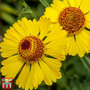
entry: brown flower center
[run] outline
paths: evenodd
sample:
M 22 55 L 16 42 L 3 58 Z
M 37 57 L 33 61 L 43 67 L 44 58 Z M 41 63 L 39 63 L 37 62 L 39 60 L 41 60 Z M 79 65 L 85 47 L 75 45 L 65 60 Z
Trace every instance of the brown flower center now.
M 74 7 L 70 7 L 66 8 L 60 13 L 59 18 L 59 22 L 62 27 L 63 25 L 63 29 L 67 31 L 68 33 L 68 35 L 72 35 L 76 34 L 82 30 L 84 29 L 85 23 L 85 16 L 83 12 L 78 8 Z
M 43 56 L 44 52 L 44 45 L 42 41 L 38 38 L 34 36 L 30 36 L 26 37 L 22 40 L 21 41 L 19 44 L 18 50 L 19 54 L 23 59 L 24 60 L 29 63 L 32 63 L 37 61 Z

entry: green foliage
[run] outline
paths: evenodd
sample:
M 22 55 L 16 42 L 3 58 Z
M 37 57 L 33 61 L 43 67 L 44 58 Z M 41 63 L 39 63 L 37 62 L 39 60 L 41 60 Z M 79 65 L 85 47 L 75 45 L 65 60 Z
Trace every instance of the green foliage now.
M 15 18 L 11 15 L 5 12 L 1 12 L 1 18 L 6 22 L 11 25 L 16 21 Z
M 32 16 L 32 12 L 30 8 L 31 7 L 26 7 L 24 8 L 23 8 L 18 17 L 18 19 L 20 19 L 24 17 L 27 17 L 28 19 L 27 15 L 30 17 L 31 14 Z M 29 14 L 30 15 L 28 15 L 28 14 Z
M 7 4 L 1 4 L 1 6 L 0 6 L 2 10 L 3 11 L 11 14 L 18 15 L 17 11 L 9 5 Z
M 39 0 L 43 5 L 43 6 L 47 7 L 50 6 L 49 3 L 48 4 L 46 0 Z
M 90 90 L 90 54 L 86 54 L 83 58 L 81 58 L 77 55 L 73 57 L 71 56 L 67 56 L 67 58 L 63 63 L 61 70 L 62 74 L 62 78 L 55 83 L 50 87 L 46 86 L 44 82 L 42 82 L 42 83 L 37 90 Z M 0 23 L 0 27 L 4 27 L 0 30 L 1 31 L 0 34 L 4 34 L 5 32 L 9 27 L 11 25 L 16 21 L 19 19 L 21 19 L 23 17 L 27 17 L 29 19 L 34 19 L 34 18 L 38 20 L 43 14 L 45 10 L 45 7 L 49 6 L 52 1 L 53 0 L 27 0 L 23 1 L 25 0 L 2 0 L 2 4 L 0 6 L 1 9 L 0 10 L 1 19 Z M 14 82 L 14 90 L 21 90 L 23 89 L 19 89 L 15 84 Z M 86 29 L 90 31 L 88 28 L 84 28 Z M 1 60 L 2 60 L 1 56 L 0 59 Z M 47 56 L 50 57 L 51 59 L 51 56 Z M 14 3 L 13 1 L 14 1 L 16 2 Z M 1 36 L 0 38 L 2 38 Z M 0 86 L 1 87 L 1 83 Z M 1 90 L 1 88 L 0 89 Z

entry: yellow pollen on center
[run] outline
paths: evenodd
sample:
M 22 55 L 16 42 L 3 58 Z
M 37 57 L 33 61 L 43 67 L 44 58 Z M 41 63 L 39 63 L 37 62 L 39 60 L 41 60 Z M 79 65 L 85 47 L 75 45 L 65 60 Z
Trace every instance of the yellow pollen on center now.
M 67 31 L 68 33 L 68 35 L 74 35 L 83 30 L 85 26 L 85 16 L 83 12 L 78 8 L 74 7 L 69 7 L 65 8 L 60 14 L 59 17 L 59 19 L 58 19 L 61 26 L 63 26 L 63 29 Z
M 33 36 L 30 36 L 26 37 L 20 41 L 18 49 L 19 54 L 25 62 L 32 63 L 38 61 L 39 61 L 39 59 L 43 56 L 44 52 L 44 45 L 42 41 L 37 37 Z

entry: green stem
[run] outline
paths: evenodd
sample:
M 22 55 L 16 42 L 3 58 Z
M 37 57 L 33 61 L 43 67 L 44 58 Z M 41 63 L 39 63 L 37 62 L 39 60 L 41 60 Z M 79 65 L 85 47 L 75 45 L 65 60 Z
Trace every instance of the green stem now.
M 76 78 L 76 83 L 77 83 L 79 88 L 81 89 L 79 90 L 84 90 L 84 89 L 78 78 Z
M 39 0 L 43 5 L 45 7 L 49 7 L 50 6 L 48 2 L 45 0 Z
M 90 58 L 85 56 L 84 57 L 84 58 L 90 67 Z
M 29 7 L 32 13 L 33 16 L 37 21 L 38 19 L 35 14 L 32 10 L 27 4 L 24 0 L 23 2 L 23 6 L 26 7 L 24 8 Z
M 81 61 L 88 72 L 90 73 L 90 69 L 85 61 L 85 59 L 81 58 L 80 59 Z
M 23 6 L 26 7 L 24 8 L 29 7 L 25 1 L 23 1 Z

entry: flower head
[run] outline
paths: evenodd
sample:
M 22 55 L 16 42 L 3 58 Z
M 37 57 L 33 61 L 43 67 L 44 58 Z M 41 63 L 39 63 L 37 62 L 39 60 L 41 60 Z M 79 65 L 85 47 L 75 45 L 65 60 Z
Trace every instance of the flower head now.
M 90 50 L 90 45 L 89 47 L 90 41 L 90 31 L 87 30 L 87 28 L 90 29 L 90 7 L 89 9 L 90 0 L 62 0 L 64 1 L 57 0 L 53 0 L 53 4 L 51 4 L 51 7 L 47 7 L 45 12 L 45 16 L 50 19 L 51 19 L 52 25 L 54 30 L 55 29 L 62 30 L 66 30 L 67 32 L 67 40 L 66 38 L 67 44 L 67 52 L 68 54 L 73 56 L 77 54 L 81 57 L 83 57 L 86 52 L 87 54 Z
M 27 90 L 30 88 L 31 90 L 34 88 L 36 89 L 41 82 L 43 81 L 48 85 L 52 85 L 52 82 L 56 82 L 56 80 L 61 78 L 61 75 L 60 68 L 62 64 L 61 65 L 61 60 L 65 60 L 65 55 L 66 55 L 65 51 L 66 49 L 65 44 L 66 46 L 64 39 L 66 35 L 65 34 L 67 33 L 64 33 L 60 35 L 61 32 L 65 32 L 63 31 L 59 32 L 57 29 L 57 31 L 55 30 L 51 31 L 50 20 L 43 17 L 38 21 L 35 20 L 35 19 L 32 21 L 25 18 L 21 19 L 23 20 L 18 20 L 18 22 L 14 23 L 12 27 L 10 27 L 5 34 L 5 38 L 4 38 L 2 43 L 0 43 L 0 47 L 1 56 L 5 58 L 7 58 L 0 63 L 4 66 L 1 69 L 2 75 L 4 75 L 6 77 L 10 77 L 14 79 L 18 74 L 17 80 L 16 78 L 16 83 L 19 87 L 20 88 L 25 88 L 25 90 Z

